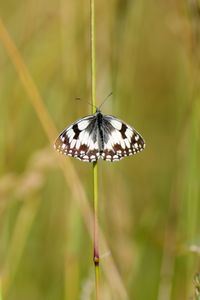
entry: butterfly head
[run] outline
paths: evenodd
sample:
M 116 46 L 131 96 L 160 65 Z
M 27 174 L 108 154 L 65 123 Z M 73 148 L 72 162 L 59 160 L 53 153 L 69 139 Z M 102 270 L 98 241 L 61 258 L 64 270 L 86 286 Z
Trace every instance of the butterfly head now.
M 101 113 L 101 111 L 97 106 L 96 109 L 96 114 Z

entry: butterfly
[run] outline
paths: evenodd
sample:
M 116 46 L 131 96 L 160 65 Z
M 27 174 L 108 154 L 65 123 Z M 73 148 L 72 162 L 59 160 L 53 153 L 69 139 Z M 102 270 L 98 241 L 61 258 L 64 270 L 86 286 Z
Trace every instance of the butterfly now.
M 85 162 L 95 162 L 100 158 L 107 161 L 118 161 L 127 156 L 133 155 L 141 151 L 145 148 L 145 143 L 141 135 L 133 128 L 124 122 L 114 116 L 102 114 L 100 110 L 96 108 L 96 113 L 92 115 L 89 115 L 78 120 L 63 130 L 56 140 L 54 145 L 55 149 L 65 155 L 71 156 Z

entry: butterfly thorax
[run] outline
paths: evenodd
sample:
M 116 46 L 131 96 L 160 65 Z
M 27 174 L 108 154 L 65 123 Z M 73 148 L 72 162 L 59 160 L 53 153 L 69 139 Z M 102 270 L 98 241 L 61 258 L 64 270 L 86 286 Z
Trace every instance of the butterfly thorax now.
M 98 143 L 100 151 L 101 152 L 103 151 L 104 147 L 104 136 L 102 128 L 103 118 L 103 116 L 99 109 L 97 109 L 96 114 L 97 120 L 98 136 L 97 134 L 98 138 Z

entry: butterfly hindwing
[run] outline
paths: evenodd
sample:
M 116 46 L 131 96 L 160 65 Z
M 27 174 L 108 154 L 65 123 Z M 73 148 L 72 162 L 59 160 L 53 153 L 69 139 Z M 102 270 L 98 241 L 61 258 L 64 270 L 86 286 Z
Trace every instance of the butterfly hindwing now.
M 60 152 L 65 155 L 72 156 L 83 161 L 88 162 L 93 162 L 98 159 L 100 155 L 97 142 L 96 129 L 96 119 L 94 115 L 90 115 L 77 121 L 67 128 L 63 130 L 63 131 L 59 136 L 55 142 L 55 148 Z

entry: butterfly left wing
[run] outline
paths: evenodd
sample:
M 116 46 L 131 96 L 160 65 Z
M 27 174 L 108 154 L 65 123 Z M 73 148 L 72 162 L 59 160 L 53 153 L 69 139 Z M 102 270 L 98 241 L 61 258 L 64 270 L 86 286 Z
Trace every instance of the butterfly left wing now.
M 120 120 L 112 116 L 108 115 L 103 116 L 102 128 L 104 140 L 104 149 L 101 154 L 101 158 L 108 161 L 117 161 L 127 156 L 133 155 L 141 151 L 145 148 L 145 143 L 141 135 L 133 128 L 127 124 Z
M 54 147 L 60 152 L 65 155 L 71 156 L 76 158 L 82 161 L 88 162 L 92 162 L 97 161 L 100 156 L 100 153 L 98 148 L 97 137 L 97 132 L 96 128 L 97 124 L 96 117 L 95 115 L 91 115 L 80 119 L 67 128 L 63 130 L 63 131 L 58 137 L 55 142 Z

